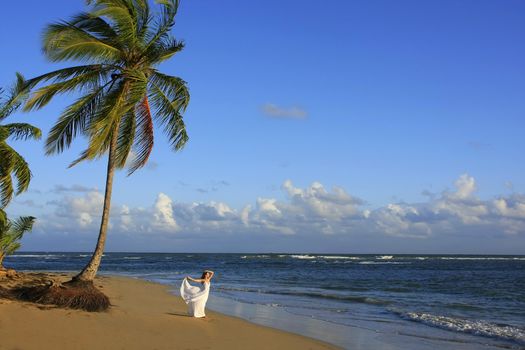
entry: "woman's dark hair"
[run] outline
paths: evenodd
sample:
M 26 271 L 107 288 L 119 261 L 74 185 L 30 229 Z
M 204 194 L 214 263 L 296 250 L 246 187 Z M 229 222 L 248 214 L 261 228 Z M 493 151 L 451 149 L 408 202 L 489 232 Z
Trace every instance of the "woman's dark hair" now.
M 207 270 L 203 272 L 201 278 L 201 279 L 205 279 L 206 278 L 206 274 L 209 272 Z

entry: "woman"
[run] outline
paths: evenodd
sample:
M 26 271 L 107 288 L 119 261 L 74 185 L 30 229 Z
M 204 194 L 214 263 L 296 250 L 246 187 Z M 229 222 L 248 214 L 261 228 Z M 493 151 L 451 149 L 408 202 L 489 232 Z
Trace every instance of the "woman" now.
M 205 307 L 208 297 L 210 289 L 210 281 L 215 273 L 209 270 L 205 270 L 202 274 L 201 279 L 195 279 L 189 276 L 186 277 L 183 281 L 180 290 L 181 296 L 188 305 L 188 312 L 189 316 L 200 318 L 205 317 Z M 195 286 L 190 285 L 189 280 L 196 282 L 200 282 L 203 286 L 202 288 Z

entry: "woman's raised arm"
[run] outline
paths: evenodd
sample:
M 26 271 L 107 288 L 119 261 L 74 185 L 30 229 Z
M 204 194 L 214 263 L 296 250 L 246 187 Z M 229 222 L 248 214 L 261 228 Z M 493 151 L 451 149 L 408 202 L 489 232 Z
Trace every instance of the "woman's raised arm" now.
M 207 281 L 204 279 L 195 279 L 190 276 L 186 276 L 186 278 L 194 282 L 202 282 L 200 283 Z

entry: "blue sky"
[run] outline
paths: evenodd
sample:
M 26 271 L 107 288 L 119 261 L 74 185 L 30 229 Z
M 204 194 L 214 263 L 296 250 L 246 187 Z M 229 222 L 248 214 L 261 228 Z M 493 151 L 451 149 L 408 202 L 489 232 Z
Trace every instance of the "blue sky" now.
M 184 78 L 189 84 L 192 101 L 185 118 L 191 141 L 182 153 L 172 154 L 162 134 L 158 131 L 151 165 L 130 177 L 122 173 L 116 178 L 112 226 L 108 250 L 188 251 L 253 251 L 525 253 L 525 141 L 523 137 L 525 105 L 525 4 L 521 1 L 287 1 L 182 1 L 174 33 L 186 42 L 186 50 L 161 67 L 164 72 Z M 71 149 L 60 156 L 44 157 L 42 143 L 17 144 L 34 171 L 32 190 L 16 199 L 8 211 L 14 215 L 36 215 L 40 220 L 34 232 L 23 240 L 25 250 L 89 250 L 94 246 L 105 164 L 103 160 L 66 169 L 85 144 L 79 139 Z M 85 9 L 83 0 L 9 2 L 3 5 L 0 39 L 4 48 L 0 68 L 0 86 L 10 85 L 17 70 L 29 78 L 62 66 L 46 62 L 40 51 L 40 34 L 45 25 Z M 41 111 L 16 115 L 11 120 L 29 121 L 47 131 L 73 96 L 62 96 Z

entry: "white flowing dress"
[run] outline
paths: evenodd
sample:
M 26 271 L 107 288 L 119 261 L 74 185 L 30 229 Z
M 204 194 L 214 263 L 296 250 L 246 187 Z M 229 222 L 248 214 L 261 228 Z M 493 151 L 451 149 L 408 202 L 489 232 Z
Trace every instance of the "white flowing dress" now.
M 190 285 L 189 281 L 185 278 L 182 283 L 180 290 L 181 296 L 188 305 L 188 315 L 195 317 L 205 317 L 205 306 L 209 295 L 210 287 L 210 282 L 204 282 L 202 288 L 195 286 Z

